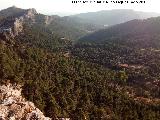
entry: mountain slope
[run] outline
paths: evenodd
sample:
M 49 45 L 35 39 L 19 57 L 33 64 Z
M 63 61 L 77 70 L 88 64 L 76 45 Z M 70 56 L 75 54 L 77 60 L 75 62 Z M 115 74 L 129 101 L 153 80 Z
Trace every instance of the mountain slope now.
M 159 70 L 160 63 L 159 59 L 160 59 L 160 17 L 154 17 L 156 18 L 151 18 L 144 20 L 134 20 L 124 23 L 110 27 L 106 29 L 100 30 L 92 34 L 86 36 L 82 38 L 76 43 L 72 49 L 72 54 L 80 59 L 90 62 L 99 64 L 103 66 L 112 70 L 120 71 L 124 71 L 128 76 L 126 80 L 127 84 L 132 86 L 135 88 L 139 87 L 142 91 L 146 91 L 147 94 L 140 95 L 149 97 L 160 98 L 159 91 L 160 83 L 159 79 L 160 73 L 159 75 L 160 68 Z
M 35 9 L 28 9 L 26 10 L 14 7 L 10 7 L 10 8 L 0 11 L 0 27 L 1 31 L 3 30 L 7 30 L 10 28 L 12 28 L 12 33 L 13 31 L 15 35 L 18 35 L 14 29 L 16 29 L 16 27 L 18 27 L 19 32 L 21 32 L 23 28 L 23 24 L 27 23 L 28 24 L 33 26 L 36 25 L 43 28 L 48 30 L 51 34 L 57 35 L 60 37 L 64 37 L 68 39 L 74 40 L 79 38 L 81 36 L 86 35 L 89 31 L 92 32 L 100 28 L 99 27 L 99 26 L 87 23 L 82 23 L 75 19 L 73 19 L 66 17 L 53 16 L 49 16 L 37 13 Z M 15 26 L 16 24 L 17 26 Z
M 152 17 L 160 16 L 160 14 L 158 13 L 151 13 L 135 11 L 127 9 L 126 10 L 124 9 L 120 9 L 116 10 L 107 10 L 95 12 L 83 13 L 71 16 L 74 17 L 78 17 L 88 21 L 91 23 L 96 24 L 108 26 L 117 24 L 129 21 L 129 20 L 138 19 L 144 19 Z
M 45 115 L 53 119 L 59 118 L 84 119 L 112 119 L 116 120 L 131 119 L 160 119 L 159 110 L 159 101 L 156 101 L 153 99 L 145 99 L 130 95 L 128 92 L 133 92 L 130 87 L 118 85 L 118 83 L 125 83 L 127 76 L 124 72 L 118 72 L 110 70 L 98 65 L 82 61 L 71 57 L 67 57 L 60 53 L 57 54 L 49 52 L 45 49 L 41 49 L 24 43 L 19 42 L 13 39 L 11 40 L 16 42 L 8 42 L 4 39 L 0 41 L 0 84 L 8 83 L 7 82 L 9 79 L 11 83 L 15 83 L 22 84 L 23 86 L 22 92 L 26 99 L 33 102 Z M 148 104 L 147 100 L 151 100 Z
M 17 7 L 14 6 L 10 7 L 6 9 L 0 11 L 0 17 L 1 19 L 0 20 L 5 18 L 9 16 L 18 16 L 24 14 L 25 10 L 19 9 L 21 8 L 15 8 Z
M 155 41 L 159 35 L 160 31 L 160 17 L 154 17 L 156 18 L 151 18 L 143 20 L 134 20 L 124 23 L 120 24 L 110 27 L 107 29 L 103 29 L 93 33 L 94 34 L 87 35 L 81 38 L 81 40 L 86 41 L 84 40 L 88 41 L 97 42 L 101 42 L 116 40 L 122 43 L 123 44 L 124 42 L 124 44 L 128 42 L 129 43 L 135 43 L 136 41 L 140 43 L 143 42 L 144 42 L 143 46 L 147 44 L 148 46 L 152 46 L 154 43 L 154 47 L 159 45 L 159 42 L 157 41 Z M 151 40 L 154 36 L 155 38 Z M 145 39 L 140 39 L 143 38 Z
M 85 44 L 76 44 L 75 48 L 71 43 L 69 38 L 62 36 L 58 32 L 51 29 L 58 29 L 60 25 L 65 28 L 65 20 L 69 20 L 68 26 L 72 26 L 70 18 L 67 17 L 63 20 L 57 16 L 46 16 L 39 14 L 33 9 L 23 11 L 21 15 L 18 14 L 10 15 L 4 18 L 1 23 L 0 44 L 0 84 L 8 84 L 8 81 L 13 84 L 19 84 L 23 86 L 22 89 L 23 96 L 28 100 L 33 102 L 45 115 L 53 119 L 61 118 L 69 118 L 75 120 L 94 119 L 101 120 L 99 119 L 124 120 L 140 119 L 147 120 L 160 119 L 159 89 L 158 84 L 159 82 L 157 77 L 155 77 L 159 70 L 159 67 L 155 65 L 155 71 L 143 69 L 133 71 L 129 69 L 117 68 L 113 63 L 117 63 L 116 59 L 126 62 L 125 56 L 120 55 L 128 55 L 132 49 L 128 49 L 129 47 L 124 48 L 120 45 L 111 44 L 107 44 L 103 42 L 99 44 L 92 44 L 92 42 Z M 148 59 L 153 60 L 152 57 L 156 57 L 155 61 L 151 61 L 153 63 L 158 63 L 159 57 L 156 53 Z M 55 27 L 54 20 L 62 21 L 57 26 L 57 28 L 52 28 L 51 26 Z M 59 48 L 62 47 L 64 49 L 54 52 L 55 47 Z M 103 64 L 112 61 L 113 66 L 108 67 L 108 64 Z M 142 81 L 146 82 L 146 80 L 150 80 L 145 87 Z M 130 57 L 129 57 L 132 62 L 140 62 Z M 12 117 L 16 111 L 12 110 Z M 136 58 L 137 54 L 131 54 Z M 101 55 L 100 60 L 96 59 Z M 73 27 L 77 27 L 74 22 Z M 4 107 L 10 108 L 10 106 L 8 105 Z M 92 63 L 97 60 L 99 62 Z M 147 75 L 151 72 L 151 76 Z M 141 55 L 145 58 L 144 54 Z M 137 57 L 141 59 L 141 56 Z M 147 79 L 143 79 L 144 76 Z M 148 56 L 150 55 L 148 51 Z M 86 59 L 86 54 L 88 58 Z

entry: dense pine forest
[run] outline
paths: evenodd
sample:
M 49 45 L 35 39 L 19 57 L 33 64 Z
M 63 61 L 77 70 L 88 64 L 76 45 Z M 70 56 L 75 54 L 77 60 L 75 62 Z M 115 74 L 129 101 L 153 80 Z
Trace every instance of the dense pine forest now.
M 19 43 L 11 44 L 5 44 L 1 43 L 0 52 L 1 57 L 0 61 L 1 69 L 0 73 L 1 79 L 1 83 L 5 83 L 6 81 L 15 82 L 23 85 L 23 93 L 25 97 L 29 100 L 34 102 L 46 115 L 53 118 L 60 117 L 70 117 L 73 119 L 112 119 L 116 120 L 125 119 L 149 119 L 147 118 L 155 119 L 159 120 L 159 110 L 160 106 L 155 102 L 147 103 L 144 101 L 134 101 L 134 96 L 130 97 L 127 93 L 129 87 L 125 87 L 126 81 L 128 77 L 124 71 L 116 71 L 105 68 L 99 65 L 86 62 L 77 59 L 65 57 L 61 54 L 55 54 L 48 52 L 45 50 L 34 47 L 28 47 L 24 45 Z
M 160 29 L 158 18 L 147 19 L 146 22 L 133 21 L 107 28 L 90 34 L 84 37 L 81 37 L 85 34 L 80 34 L 81 38 L 75 42 L 73 39 L 75 36 L 71 39 L 61 35 L 59 32 L 55 33 L 54 25 L 50 28 L 44 24 L 44 16 L 40 14 L 36 14 L 35 18 L 29 19 L 27 18 L 23 23 L 23 30 L 14 37 L 11 33 L 5 32 L 0 34 L 0 84 L 13 83 L 17 83 L 23 86 L 23 96 L 28 100 L 34 102 L 37 107 L 47 116 L 53 119 L 60 118 L 69 118 L 72 120 L 160 120 L 160 77 L 159 70 L 160 64 L 159 27 Z M 2 17 L 0 27 L 12 22 L 8 18 L 8 16 L 12 16 L 13 18 L 18 16 L 25 12 L 15 8 L 9 8 L 18 10 L 14 13 L 11 13 L 7 11 L 8 15 Z M 132 28 L 137 24 L 142 24 L 141 28 L 146 31 L 140 32 L 139 28 Z M 70 30 L 67 31 L 67 27 L 65 27 L 66 33 L 70 33 Z M 58 25 L 59 29 L 63 29 Z M 148 25 L 146 30 L 146 24 Z

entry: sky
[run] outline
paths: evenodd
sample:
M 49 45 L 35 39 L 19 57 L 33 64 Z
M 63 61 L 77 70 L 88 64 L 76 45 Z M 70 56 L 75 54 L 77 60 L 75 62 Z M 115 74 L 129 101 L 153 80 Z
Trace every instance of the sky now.
M 17 7 L 26 9 L 30 8 L 34 8 L 40 13 L 52 15 L 50 14 L 57 14 L 62 16 L 65 15 L 75 14 L 79 13 L 92 12 L 103 10 L 120 9 L 133 9 L 137 11 L 153 12 L 157 12 L 160 13 L 160 0 L 143 0 L 146 3 L 142 3 L 136 4 L 138 3 L 132 4 L 130 2 L 135 0 L 128 0 L 129 2 L 128 4 L 124 3 L 125 4 L 111 3 L 111 0 L 107 0 L 106 1 L 110 2 L 106 4 L 107 3 L 73 3 L 71 2 L 76 0 L 0 0 L 0 10 L 9 7 L 13 6 L 13 5 Z M 114 0 L 117 1 L 127 1 L 125 0 Z M 90 1 L 98 1 L 96 0 L 87 0 Z M 101 0 L 101 1 L 105 1 L 105 0 Z M 137 1 L 141 1 L 141 0 L 137 0 Z

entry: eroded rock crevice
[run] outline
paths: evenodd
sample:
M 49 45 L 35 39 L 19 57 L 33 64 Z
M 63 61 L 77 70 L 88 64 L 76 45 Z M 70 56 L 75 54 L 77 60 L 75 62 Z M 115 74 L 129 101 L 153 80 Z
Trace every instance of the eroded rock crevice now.
M 45 117 L 41 111 L 34 105 L 34 103 L 27 101 L 22 97 L 21 92 L 22 90 L 20 85 L 13 84 L 10 84 L 6 85 L 1 85 L 0 88 L 0 120 L 51 120 L 51 118 Z

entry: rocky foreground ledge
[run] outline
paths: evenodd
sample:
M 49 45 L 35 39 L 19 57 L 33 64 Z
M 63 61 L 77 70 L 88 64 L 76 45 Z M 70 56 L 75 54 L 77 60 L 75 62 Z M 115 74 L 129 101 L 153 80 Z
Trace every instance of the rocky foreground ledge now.
M 51 120 L 51 118 L 45 117 L 41 111 L 37 108 L 35 107 L 34 103 L 27 101 L 22 97 L 21 92 L 21 86 L 14 84 L 15 85 L 9 84 L 7 85 L 1 85 L 0 88 L 0 120 Z

